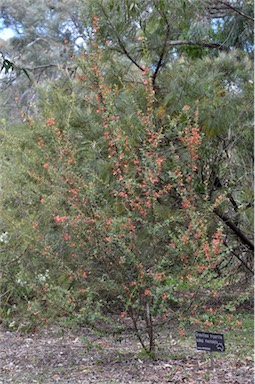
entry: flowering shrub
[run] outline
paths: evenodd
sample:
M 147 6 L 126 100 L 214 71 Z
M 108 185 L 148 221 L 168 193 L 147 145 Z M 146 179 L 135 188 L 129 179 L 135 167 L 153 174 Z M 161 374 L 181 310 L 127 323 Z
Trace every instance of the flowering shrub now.
M 38 276 L 48 276 L 30 282 L 30 297 L 28 301 L 28 309 L 31 315 L 44 321 L 49 316 L 74 316 L 79 320 L 93 323 L 96 319 L 109 317 L 109 313 L 117 314 L 120 322 L 127 316 L 131 318 L 135 332 L 144 349 L 151 353 L 155 347 L 154 319 L 177 317 L 180 322 L 180 335 L 184 335 L 184 319 L 199 323 L 197 308 L 204 302 L 201 288 L 211 297 L 216 297 L 221 284 L 214 276 L 214 271 L 222 255 L 222 228 L 210 226 L 210 215 L 213 208 L 206 195 L 202 197 L 196 192 L 200 165 L 199 151 L 204 141 L 198 125 L 198 112 L 192 113 L 189 106 L 184 106 L 181 116 L 170 122 L 172 134 L 166 145 L 164 131 L 157 118 L 158 109 L 148 67 L 144 67 L 140 81 L 131 88 L 122 84 L 121 88 L 109 82 L 101 48 L 97 46 L 95 32 L 99 29 L 96 18 L 89 55 L 83 55 L 77 59 L 78 65 L 77 86 L 79 93 L 75 101 L 82 97 L 82 102 L 86 109 L 86 121 L 90 122 L 87 141 L 81 141 L 75 125 L 76 111 L 66 98 L 66 121 L 59 118 L 60 111 L 54 115 L 46 108 L 44 121 L 29 121 L 29 128 L 32 132 L 37 156 L 27 173 L 30 181 L 36 186 L 36 208 L 33 212 L 30 228 L 35 260 L 40 260 Z M 205 325 L 213 325 L 216 318 L 216 308 L 204 307 L 209 317 L 205 318 Z M 123 110 L 122 105 L 128 106 L 129 111 Z

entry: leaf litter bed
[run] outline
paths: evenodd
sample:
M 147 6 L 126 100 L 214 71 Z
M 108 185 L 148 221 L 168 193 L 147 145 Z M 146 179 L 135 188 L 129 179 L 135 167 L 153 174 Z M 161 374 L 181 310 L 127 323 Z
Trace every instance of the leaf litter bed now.
M 74 384 L 89 383 L 123 384 L 182 383 L 215 383 L 248 384 L 254 382 L 253 365 L 253 356 L 248 356 L 241 358 L 238 350 L 225 354 L 218 353 L 214 355 L 215 370 L 210 370 L 210 362 L 206 353 L 196 350 L 190 339 L 174 339 L 170 333 L 165 331 L 163 337 L 161 335 L 158 355 L 156 359 L 147 358 L 132 335 L 126 335 L 120 340 L 111 336 L 103 337 L 87 330 L 72 331 L 62 330 L 56 327 L 52 327 L 30 335 L 25 335 L 0 329 L 0 384 L 31 384 L 35 383 L 46 384 L 58 383 L 63 384 L 70 383 Z

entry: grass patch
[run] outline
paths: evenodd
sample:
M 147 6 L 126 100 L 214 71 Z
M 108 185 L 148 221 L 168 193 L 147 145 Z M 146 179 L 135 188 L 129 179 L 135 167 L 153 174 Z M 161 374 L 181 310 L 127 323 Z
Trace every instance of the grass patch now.
M 242 324 L 239 329 L 226 329 L 224 336 L 225 336 L 226 352 L 227 355 L 235 353 L 235 354 L 239 354 L 240 358 L 253 357 L 254 349 L 254 318 L 253 314 L 246 314 L 244 313 L 242 317 Z

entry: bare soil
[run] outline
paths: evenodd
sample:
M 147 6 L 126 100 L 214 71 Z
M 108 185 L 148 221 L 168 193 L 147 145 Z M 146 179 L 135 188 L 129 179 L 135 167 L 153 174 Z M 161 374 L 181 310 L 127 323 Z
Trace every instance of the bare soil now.
M 141 351 L 140 347 L 133 335 L 124 335 L 121 340 L 110 336 L 102 337 L 87 330 L 69 331 L 52 327 L 31 335 L 25 335 L 0 329 L 0 384 L 30 384 L 34 383 L 47 384 L 59 383 L 64 384 L 70 383 L 74 384 L 89 383 L 123 384 L 182 383 L 217 383 L 246 384 L 253 383 L 253 356 L 246 356 L 241 358 L 238 349 L 231 351 L 227 354 L 219 353 L 214 356 L 215 369 L 211 370 L 208 354 L 196 350 L 190 340 L 175 338 L 169 333 L 165 332 L 160 341 L 158 357 L 154 359 L 147 358 Z

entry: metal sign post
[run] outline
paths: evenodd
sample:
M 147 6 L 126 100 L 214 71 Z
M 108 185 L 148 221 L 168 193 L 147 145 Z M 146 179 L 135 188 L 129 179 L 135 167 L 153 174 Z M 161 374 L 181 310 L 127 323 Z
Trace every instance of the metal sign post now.
M 210 351 L 210 367 L 213 371 L 214 370 L 214 366 L 213 353 L 214 352 Z

